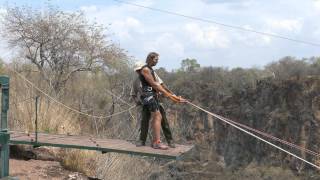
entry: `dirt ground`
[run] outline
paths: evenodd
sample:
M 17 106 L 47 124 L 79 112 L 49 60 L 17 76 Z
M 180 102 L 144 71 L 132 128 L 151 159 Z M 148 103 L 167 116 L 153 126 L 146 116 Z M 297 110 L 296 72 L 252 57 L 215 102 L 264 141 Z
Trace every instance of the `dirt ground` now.
M 10 159 L 10 173 L 9 171 L 10 176 L 17 177 L 21 180 L 85 180 L 89 179 L 85 176 L 77 172 L 73 172 L 63 169 L 59 162 L 54 161 L 50 161 L 34 160 L 33 159 L 26 161 L 27 160 L 22 160 Z

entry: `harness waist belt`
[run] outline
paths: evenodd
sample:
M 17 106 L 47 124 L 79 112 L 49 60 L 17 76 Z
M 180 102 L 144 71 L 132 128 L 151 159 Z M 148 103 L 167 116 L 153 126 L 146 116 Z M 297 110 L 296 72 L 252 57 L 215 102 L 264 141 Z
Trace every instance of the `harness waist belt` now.
M 150 86 L 146 86 L 141 88 L 144 90 L 142 91 L 149 92 L 153 91 L 153 88 Z
M 145 99 L 146 101 L 150 101 L 153 97 L 154 96 L 150 96 Z

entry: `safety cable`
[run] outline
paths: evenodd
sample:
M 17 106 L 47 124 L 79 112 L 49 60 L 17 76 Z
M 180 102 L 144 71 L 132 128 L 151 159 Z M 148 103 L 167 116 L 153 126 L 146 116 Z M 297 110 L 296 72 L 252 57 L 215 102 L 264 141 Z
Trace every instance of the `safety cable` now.
M 219 117 L 225 120 L 235 124 L 244 128 L 252 131 L 269 138 L 271 139 L 287 145 L 296 149 L 298 149 L 312 155 L 317 156 L 319 157 L 320 155 L 319 153 L 313 151 L 302 147 L 297 145 L 281 139 L 276 137 L 272 135 L 258 130 L 250 127 L 246 125 L 233 121 L 229 119 L 216 114 Z
M 268 144 L 296 158 L 320 170 L 320 166 L 317 166 L 317 165 L 302 158 L 280 147 L 258 136 L 236 125 L 231 122 L 224 119 L 220 116 L 208 111 L 204 109 L 199 106 L 196 105 L 189 101 L 187 101 L 187 103 L 196 108 L 199 109 L 224 122 L 247 134 L 252 136 Z
M 25 81 L 27 82 L 33 87 L 46 96 L 51 100 L 56 103 L 70 110 L 79 114 L 81 114 L 90 117 L 94 118 L 103 119 L 118 115 L 119 115 L 128 111 L 129 111 L 137 106 L 138 105 L 134 105 L 127 109 L 123 111 L 122 111 L 112 114 L 105 116 L 98 116 L 92 115 L 85 113 L 84 113 L 80 111 L 70 107 L 64 104 L 52 97 L 48 94 L 39 88 L 35 85 L 33 83 L 18 72 L 13 69 L 12 70 L 9 66 L 8 68 L 6 68 L 15 73 L 21 78 Z
M 297 39 L 295 39 L 288 37 L 276 34 L 264 32 L 246 28 L 239 26 L 232 25 L 219 22 L 211 20 L 198 17 L 191 16 L 178 13 L 166 10 L 150 7 L 138 4 L 125 1 L 117 0 L 113 0 L 119 3 L 125 4 L 137 7 L 148 9 L 150 10 L 159 12 L 176 16 L 178 16 L 190 19 L 208 23 L 214 24 L 225 27 L 239 30 L 243 31 L 248 32 L 259 34 L 265 36 L 269 36 L 271 37 L 283 39 L 295 42 L 309 45 L 313 46 L 320 47 L 320 44 L 318 43 L 311 42 Z
M 122 99 L 118 96 L 111 92 L 110 90 L 106 89 L 105 89 L 108 94 L 115 97 L 117 99 L 123 103 L 129 106 L 131 106 L 131 105 Z
M 107 89 L 105 89 L 108 94 L 112 96 L 117 97 L 115 98 L 121 101 L 121 102 L 129 106 L 131 106 L 128 102 L 124 101 L 121 97 L 116 95 L 109 90 Z M 128 109 L 130 117 L 136 121 L 135 117 L 133 116 L 131 111 L 129 110 Z
M 9 105 L 16 105 L 23 102 L 29 102 L 27 101 L 32 100 L 36 98 L 37 97 L 28 97 L 30 98 L 26 98 L 22 100 L 15 102 L 10 102 Z

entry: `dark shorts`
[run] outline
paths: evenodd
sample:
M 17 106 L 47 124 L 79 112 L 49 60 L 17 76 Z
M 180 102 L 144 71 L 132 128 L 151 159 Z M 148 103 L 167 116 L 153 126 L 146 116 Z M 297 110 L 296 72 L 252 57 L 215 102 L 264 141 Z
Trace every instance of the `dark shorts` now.
M 150 112 L 154 112 L 159 111 L 160 107 L 159 101 L 156 97 L 152 96 L 148 97 L 141 97 L 142 102 L 143 106 L 149 110 Z

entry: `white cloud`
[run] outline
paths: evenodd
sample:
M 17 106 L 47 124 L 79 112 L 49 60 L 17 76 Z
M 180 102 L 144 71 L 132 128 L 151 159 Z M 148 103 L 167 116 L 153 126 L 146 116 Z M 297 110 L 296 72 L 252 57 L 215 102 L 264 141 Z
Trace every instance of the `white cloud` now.
M 0 15 L 6 14 L 6 12 L 7 12 L 5 8 L 0 8 Z
M 174 35 L 170 33 L 163 33 L 155 39 L 155 41 L 144 43 L 145 49 L 145 51 L 158 51 L 161 53 L 159 54 L 164 54 L 167 56 L 173 55 L 174 56 L 180 56 L 184 55 L 184 47 Z
M 318 41 L 320 40 L 319 36 L 320 38 L 320 27 L 319 27 L 313 32 L 313 36 L 316 37 L 314 39 Z
M 194 42 L 198 47 L 205 48 L 227 48 L 229 45 L 230 41 L 226 34 L 217 27 L 216 26 L 212 26 L 200 27 L 198 24 L 194 23 L 189 23 L 187 24 L 186 24 L 184 29 L 185 29 L 187 35 L 193 43 Z
M 268 26 L 271 30 L 282 31 L 286 31 L 298 33 L 301 31 L 303 23 L 302 22 L 300 19 L 281 19 L 283 20 L 277 19 L 267 19 L 266 21 Z
M 269 36 L 262 36 L 262 39 L 265 44 L 270 44 L 271 42 L 271 37 Z
M 314 50 L 310 47 L 302 48 L 298 51 L 293 48 L 299 45 L 293 42 L 243 31 L 240 31 L 212 24 L 181 17 L 175 16 L 121 3 L 102 1 L 98 3 L 93 2 L 91 3 L 70 3 L 74 5 L 78 4 L 75 10 L 82 10 L 88 19 L 104 25 L 108 27 L 106 34 L 117 44 L 128 51 L 129 54 L 137 58 L 144 59 L 146 54 L 151 51 L 155 51 L 160 53 L 161 59 L 160 63 L 167 67 L 174 68 L 174 63 L 179 64 L 173 61 L 188 57 L 196 58 L 201 62 L 207 62 L 208 65 L 212 63 L 214 58 L 224 60 L 214 63 L 221 65 L 232 65 L 238 59 L 245 67 L 250 67 L 250 63 L 259 59 L 263 65 L 268 60 L 273 60 L 287 55 L 298 56 L 302 54 L 307 57 L 310 56 L 318 55 L 318 51 Z M 190 0 L 187 4 L 185 0 L 166 0 L 162 1 L 148 0 L 132 0 L 131 2 L 145 6 L 152 7 L 201 18 L 254 30 L 295 38 L 303 40 L 318 41 L 320 34 L 320 27 L 317 20 L 320 14 L 320 0 L 303 1 L 295 0 L 284 0 L 280 2 L 275 0 L 265 1 L 243 0 Z M 60 7 L 64 8 L 66 0 L 60 0 Z M 5 10 L 0 8 L 0 14 L 5 13 Z
M 116 33 L 117 37 L 119 37 L 119 39 L 124 40 L 132 39 L 137 33 L 141 35 L 142 34 L 144 33 L 144 29 L 140 21 L 132 17 L 128 17 L 123 20 L 117 20 L 112 23 L 111 22 L 111 27 L 112 31 Z
M 0 21 L 2 21 L 4 16 L 5 16 L 7 12 L 6 9 L 2 8 L 0 8 Z
M 320 0 L 314 0 L 313 4 L 316 9 L 319 10 L 320 10 Z
M 121 4 L 117 4 L 112 6 L 100 6 L 98 7 L 93 5 L 91 6 L 82 6 L 80 9 L 84 12 L 88 19 L 92 20 L 101 24 L 108 25 L 108 34 L 113 34 L 115 38 L 121 42 L 121 43 L 131 41 L 132 39 L 142 35 L 145 31 L 145 27 L 135 16 L 143 12 L 142 10 L 135 7 L 130 6 Z M 142 4 L 149 4 L 149 1 L 146 1 Z
M 93 5 L 89 6 L 84 6 L 80 7 L 80 10 L 85 12 L 86 13 L 94 13 L 98 11 L 98 10 L 97 6 Z
M 141 23 L 136 19 L 131 17 L 127 17 L 129 18 L 126 18 L 125 24 L 129 27 L 134 28 L 140 28 L 141 26 L 140 27 Z
M 239 33 L 235 33 L 234 38 L 239 41 L 243 44 L 253 47 L 259 46 L 263 46 L 268 45 L 272 43 L 272 38 L 269 36 L 257 35 L 259 34 L 248 32 L 237 32 Z M 249 30 L 255 30 L 249 25 L 244 25 L 243 28 Z M 270 33 L 272 32 L 267 32 Z

